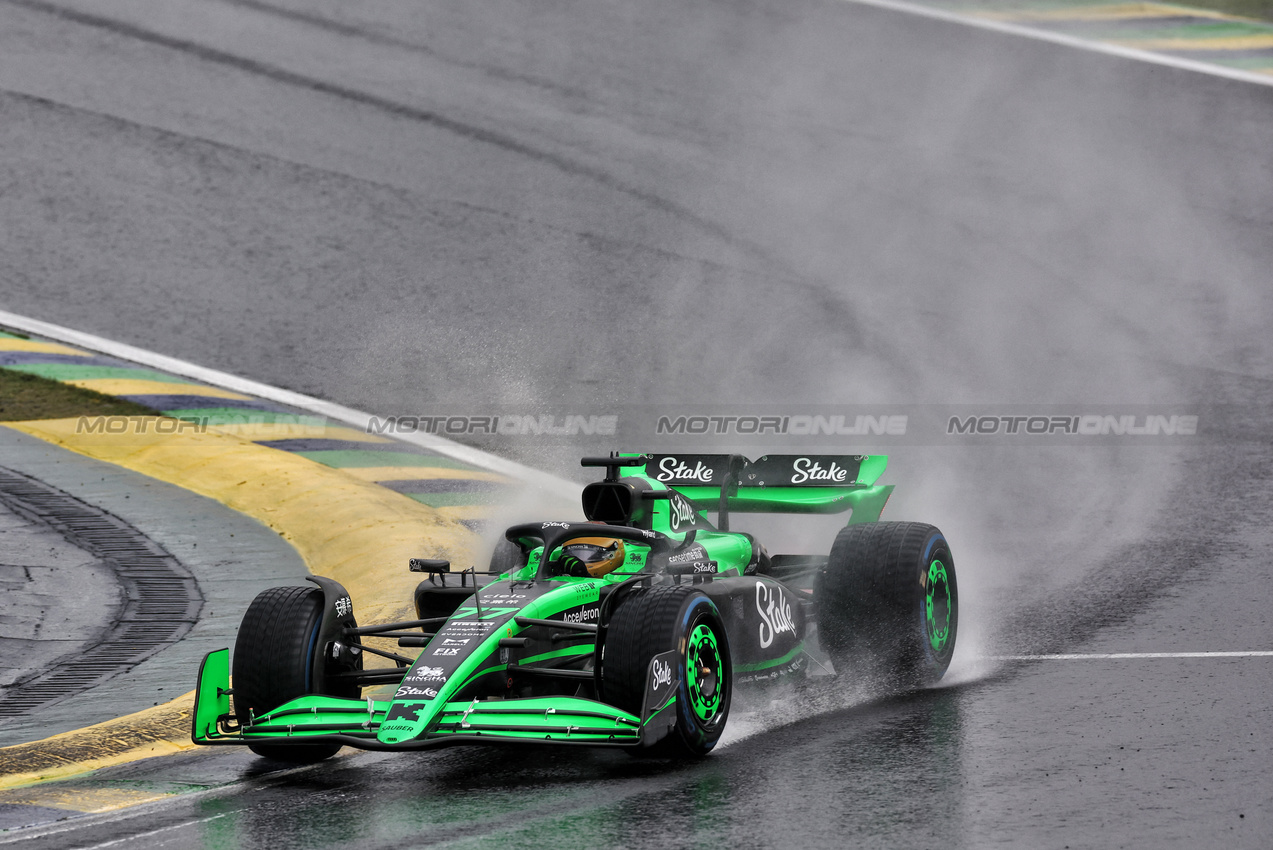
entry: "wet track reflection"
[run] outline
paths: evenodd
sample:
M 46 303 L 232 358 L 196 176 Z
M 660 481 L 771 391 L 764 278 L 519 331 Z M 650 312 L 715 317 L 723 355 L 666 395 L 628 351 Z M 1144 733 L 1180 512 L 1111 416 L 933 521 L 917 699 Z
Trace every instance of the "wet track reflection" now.
M 683 766 L 637 760 L 620 753 L 553 748 L 471 749 L 419 755 L 358 755 L 341 759 L 331 768 L 308 770 L 280 786 L 241 797 L 205 801 L 188 814 L 194 819 L 212 818 L 197 826 L 201 847 L 278 847 L 523 846 L 574 847 L 775 847 L 798 835 L 814 846 L 885 841 L 904 833 L 921 843 L 937 842 L 959 818 L 963 802 L 948 791 L 960 785 L 962 741 L 957 689 L 939 689 L 838 711 L 734 742 L 708 759 Z

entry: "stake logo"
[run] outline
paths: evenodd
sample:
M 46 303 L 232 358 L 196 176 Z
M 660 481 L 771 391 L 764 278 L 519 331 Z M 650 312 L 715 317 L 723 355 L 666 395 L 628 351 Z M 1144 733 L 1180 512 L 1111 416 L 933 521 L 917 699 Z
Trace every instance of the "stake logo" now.
M 670 684 L 672 680 L 672 669 L 670 665 L 660 659 L 655 658 L 652 666 L 653 682 L 653 688 L 656 692 L 666 685 Z
M 820 463 L 801 456 L 794 460 L 792 468 L 791 484 L 802 484 L 808 481 L 821 481 L 835 483 L 840 483 L 846 481 L 848 472 L 833 461 L 828 468 L 823 468 Z
M 767 648 L 772 645 L 776 636 L 781 633 L 788 632 L 795 634 L 796 630 L 791 608 L 781 587 L 772 587 L 764 582 L 757 581 L 756 586 L 756 607 L 760 617 L 759 636 L 761 648 Z
M 696 525 L 697 517 L 692 505 L 685 498 L 674 492 L 669 499 L 669 522 L 673 531 L 678 531 L 684 524 L 692 527 Z
M 671 455 L 662 459 L 658 466 L 659 470 L 655 476 L 656 480 L 663 483 L 671 481 L 695 481 L 706 484 L 712 481 L 714 470 L 697 460 L 692 468 Z
M 417 688 L 410 686 L 402 686 L 396 691 L 395 698 L 400 698 L 406 696 L 422 696 L 431 699 L 437 696 L 438 691 L 431 688 Z

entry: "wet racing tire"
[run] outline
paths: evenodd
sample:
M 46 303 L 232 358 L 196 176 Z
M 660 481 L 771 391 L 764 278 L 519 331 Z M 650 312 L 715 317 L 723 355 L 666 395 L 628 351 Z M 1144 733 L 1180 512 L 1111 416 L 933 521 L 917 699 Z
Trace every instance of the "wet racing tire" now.
M 932 685 L 944 675 L 953 656 L 958 622 L 958 599 L 954 561 L 944 535 L 934 525 L 906 522 L 881 522 L 846 526 L 838 533 L 825 569 L 818 574 L 815 584 L 820 644 L 840 672 L 870 679 L 891 688 L 911 688 Z
M 606 633 L 601 679 L 604 700 L 639 716 L 642 711 L 651 661 L 655 656 L 675 649 L 678 653 L 672 676 L 676 687 L 676 724 L 667 737 L 652 747 L 633 751 L 634 755 L 675 758 L 704 756 L 714 747 L 724 730 L 731 702 L 733 681 L 729 644 L 720 613 L 711 598 L 690 586 L 668 585 L 631 591 L 612 613 Z
M 247 725 L 253 716 L 259 716 L 293 699 L 306 694 L 323 693 L 334 696 L 358 696 L 357 686 L 334 686 L 314 675 L 314 653 L 322 651 L 317 644 L 324 605 L 324 593 L 315 587 L 289 586 L 266 589 L 255 598 L 244 615 L 236 641 L 233 659 L 234 710 L 240 724 Z M 340 748 L 340 744 L 286 745 L 253 742 L 249 746 L 254 753 L 275 760 L 296 763 L 312 763 L 333 756 Z

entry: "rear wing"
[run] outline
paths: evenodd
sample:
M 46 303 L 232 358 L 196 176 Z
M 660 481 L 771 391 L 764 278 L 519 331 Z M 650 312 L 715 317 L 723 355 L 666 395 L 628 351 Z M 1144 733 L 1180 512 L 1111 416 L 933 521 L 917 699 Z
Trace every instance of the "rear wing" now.
M 766 455 L 752 462 L 741 455 L 707 454 L 656 454 L 648 456 L 643 471 L 648 479 L 669 488 L 674 488 L 701 510 L 720 510 L 723 527 L 727 527 L 727 513 L 732 512 L 835 513 L 853 509 L 850 524 L 877 521 L 893 489 L 893 485 L 875 485 L 887 466 L 887 455 Z

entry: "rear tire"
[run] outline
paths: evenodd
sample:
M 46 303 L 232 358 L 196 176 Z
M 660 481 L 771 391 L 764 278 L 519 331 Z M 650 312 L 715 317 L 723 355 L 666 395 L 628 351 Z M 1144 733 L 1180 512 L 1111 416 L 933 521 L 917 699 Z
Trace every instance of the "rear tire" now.
M 636 755 L 677 758 L 705 756 L 716 744 L 724 730 L 732 694 L 732 667 L 728 640 L 720 614 L 710 597 L 690 586 L 668 585 L 630 591 L 611 616 L 605 639 L 602 684 L 604 700 L 636 715 L 641 715 L 651 660 L 658 654 L 672 650 L 679 651 L 674 673 L 676 684 L 676 726 L 668 736 L 651 748 L 635 751 Z
M 254 599 L 244 616 L 236 641 L 233 661 L 234 707 L 239 723 L 245 726 L 253 716 L 259 716 L 299 696 L 318 693 L 344 697 L 358 697 L 358 686 L 329 684 L 322 676 L 315 676 L 314 653 L 323 651 L 318 642 L 324 604 L 323 590 L 311 587 L 290 586 L 266 589 Z M 264 757 L 291 763 L 309 763 L 326 759 L 340 750 L 341 744 L 281 745 L 254 742 L 248 745 L 252 751 Z
M 840 671 L 876 680 L 892 688 L 923 687 L 937 682 L 947 670 L 954 651 L 958 621 L 958 595 L 953 557 L 945 537 L 935 526 L 906 522 L 881 522 L 847 526 L 838 533 L 825 569 L 818 574 L 815 586 L 820 644 Z

